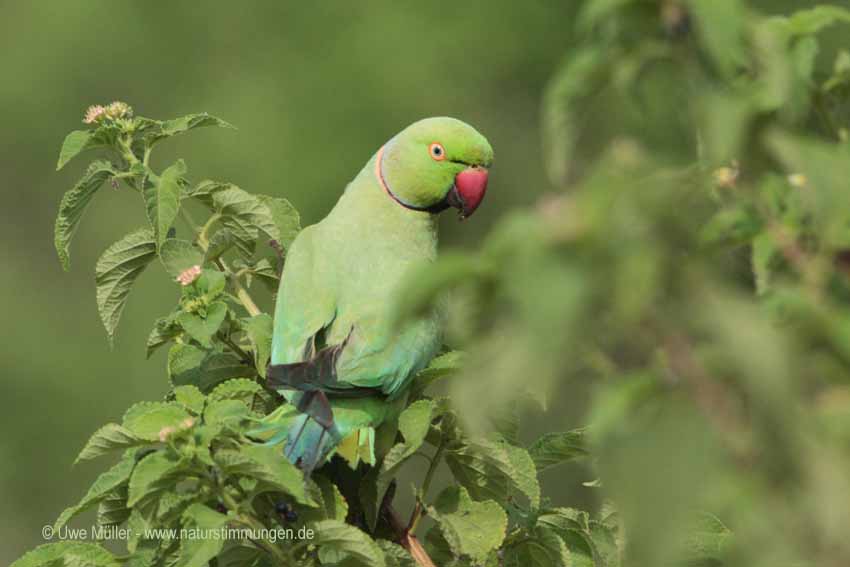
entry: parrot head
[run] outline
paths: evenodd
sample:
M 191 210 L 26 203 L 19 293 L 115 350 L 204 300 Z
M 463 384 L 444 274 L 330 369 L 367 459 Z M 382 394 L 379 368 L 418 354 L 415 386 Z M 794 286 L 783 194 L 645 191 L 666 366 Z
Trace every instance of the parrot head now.
M 487 139 L 468 124 L 456 119 L 445 117 L 423 119 L 414 123 L 395 136 L 380 149 L 375 159 L 375 172 L 379 182 L 388 195 L 401 205 L 409 209 L 436 213 L 451 207 L 457 208 L 462 219 L 471 215 L 481 203 L 487 188 L 488 171 L 493 159 L 493 151 Z

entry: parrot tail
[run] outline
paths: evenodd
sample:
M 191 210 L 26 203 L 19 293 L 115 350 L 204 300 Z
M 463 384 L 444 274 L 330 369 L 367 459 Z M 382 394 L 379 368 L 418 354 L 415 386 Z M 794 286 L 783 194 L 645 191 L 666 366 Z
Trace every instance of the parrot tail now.
M 303 470 L 305 474 L 309 474 L 326 459 L 329 454 L 341 442 L 341 435 L 334 423 L 327 428 L 311 416 L 305 413 L 296 417 L 289 432 L 284 450 L 284 454 L 288 460 Z
M 300 414 L 290 427 L 284 452 L 287 459 L 308 474 L 318 465 L 322 463 L 327 456 L 342 440 L 342 436 L 334 420 L 333 412 L 327 397 L 322 391 L 315 390 L 303 393 L 296 407 Z

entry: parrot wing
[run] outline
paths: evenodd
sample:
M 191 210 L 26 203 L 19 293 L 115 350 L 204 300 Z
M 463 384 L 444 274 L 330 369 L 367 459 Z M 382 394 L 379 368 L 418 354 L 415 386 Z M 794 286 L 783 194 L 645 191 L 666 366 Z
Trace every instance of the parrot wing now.
M 336 303 L 334 289 L 327 283 L 334 280 L 325 273 L 329 268 L 322 261 L 323 257 L 316 244 L 316 233 L 320 225 L 315 225 L 306 228 L 300 232 L 287 253 L 274 318 L 274 330 L 271 360 L 272 365 L 287 365 L 313 359 L 317 348 L 317 338 L 321 338 L 336 316 Z

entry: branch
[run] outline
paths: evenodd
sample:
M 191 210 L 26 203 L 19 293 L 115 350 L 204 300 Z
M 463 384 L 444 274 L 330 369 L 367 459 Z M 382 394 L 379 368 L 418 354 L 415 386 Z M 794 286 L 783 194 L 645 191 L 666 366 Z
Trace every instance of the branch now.
M 392 507 L 392 501 L 395 493 L 396 485 L 395 479 L 393 480 L 385 493 L 381 503 L 379 513 L 387 522 L 390 527 L 396 535 L 397 540 L 400 545 L 409 552 L 418 565 L 425 567 L 436 567 L 436 566 L 418 539 L 407 527 Z
M 669 362 L 671 370 L 685 382 L 697 407 L 709 422 L 716 428 L 725 444 L 735 458 L 742 463 L 748 463 L 751 458 L 748 447 L 742 440 L 741 432 L 746 430 L 745 418 L 733 397 L 729 395 L 725 388 L 712 377 L 696 357 L 688 337 L 680 333 L 673 333 L 664 338 L 663 349 Z

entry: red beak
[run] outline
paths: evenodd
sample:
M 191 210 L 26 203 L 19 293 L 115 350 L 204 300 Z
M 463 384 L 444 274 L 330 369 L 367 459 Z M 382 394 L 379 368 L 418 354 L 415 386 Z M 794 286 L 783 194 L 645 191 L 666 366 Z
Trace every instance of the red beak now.
M 471 167 L 456 175 L 454 185 L 455 198 L 449 201 L 458 201 L 451 204 L 459 209 L 462 219 L 470 216 L 478 207 L 483 199 L 486 192 L 488 179 L 488 171 L 480 167 Z

